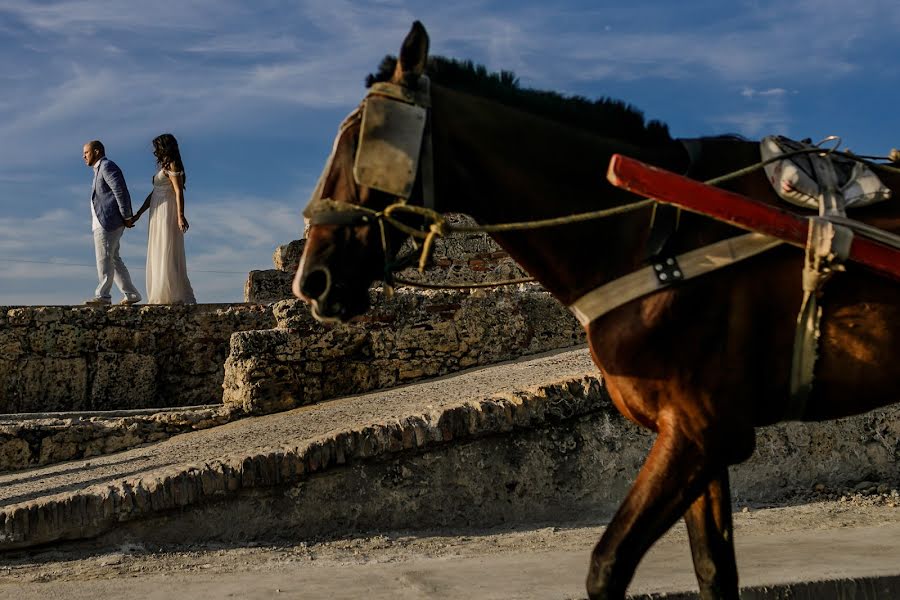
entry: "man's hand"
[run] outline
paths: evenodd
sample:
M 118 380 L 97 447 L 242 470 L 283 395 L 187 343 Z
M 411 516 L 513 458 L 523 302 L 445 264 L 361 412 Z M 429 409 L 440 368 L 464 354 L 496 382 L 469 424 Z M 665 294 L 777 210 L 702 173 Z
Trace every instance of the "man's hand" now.
M 133 228 L 136 222 L 136 218 L 132 217 L 130 218 L 125 218 L 124 221 L 125 227 L 129 228 Z

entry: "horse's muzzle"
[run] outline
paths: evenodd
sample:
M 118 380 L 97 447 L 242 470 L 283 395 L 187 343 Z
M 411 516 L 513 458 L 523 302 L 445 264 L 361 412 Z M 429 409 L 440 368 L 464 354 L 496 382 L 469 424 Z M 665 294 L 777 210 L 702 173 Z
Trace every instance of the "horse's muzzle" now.
M 292 288 L 295 295 L 300 298 L 308 302 L 321 302 L 326 299 L 331 288 L 331 274 L 327 267 L 321 266 L 315 268 L 307 271 L 301 266 L 294 279 Z

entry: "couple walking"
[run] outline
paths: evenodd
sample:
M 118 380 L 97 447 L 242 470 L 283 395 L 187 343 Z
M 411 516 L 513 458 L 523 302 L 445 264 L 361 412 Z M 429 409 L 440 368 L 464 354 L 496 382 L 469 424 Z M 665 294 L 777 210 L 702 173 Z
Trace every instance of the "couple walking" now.
M 189 229 L 184 214 L 185 173 L 176 139 L 170 134 L 163 134 L 153 140 L 153 151 L 159 170 L 152 179 L 153 189 L 137 212 L 132 214 L 131 200 L 122 172 L 114 162 L 106 158 L 103 143 L 95 140 L 83 145 L 84 162 L 94 170 L 91 209 L 99 284 L 93 297 L 85 303 L 91 305 L 109 305 L 111 301 L 111 289 L 114 281 L 124 296 L 121 304 L 130 305 L 141 301 L 141 295 L 132 283 L 129 273 L 119 254 L 120 241 L 125 229 L 133 227 L 144 212 L 150 210 L 146 273 L 147 302 L 154 304 L 195 303 L 195 298 L 187 273 L 183 234 Z

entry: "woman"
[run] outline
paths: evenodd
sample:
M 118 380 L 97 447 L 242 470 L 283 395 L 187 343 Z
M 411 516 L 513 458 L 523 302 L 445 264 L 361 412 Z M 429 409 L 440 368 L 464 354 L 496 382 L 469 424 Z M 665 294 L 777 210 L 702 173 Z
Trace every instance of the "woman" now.
M 184 245 L 184 235 L 189 226 L 185 216 L 184 188 L 186 179 L 177 141 L 171 134 L 165 133 L 153 139 L 153 151 L 159 170 L 152 179 L 153 189 L 130 223 L 136 222 L 144 211 L 149 209 L 150 213 L 146 274 L 147 302 L 153 304 L 175 304 L 196 302 L 187 273 Z

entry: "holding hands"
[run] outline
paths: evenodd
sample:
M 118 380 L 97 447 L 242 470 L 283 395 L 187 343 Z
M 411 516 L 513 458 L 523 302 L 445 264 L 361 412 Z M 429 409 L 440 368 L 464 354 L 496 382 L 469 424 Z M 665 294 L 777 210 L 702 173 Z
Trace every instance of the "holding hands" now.
M 143 213 L 149 208 L 151 202 L 152 196 L 152 191 L 146 198 L 142 205 L 132 217 L 125 219 L 125 226 L 129 228 L 133 228 L 136 223 L 140 218 Z
M 133 228 L 143 213 L 149 209 L 153 195 L 152 191 L 147 197 L 142 205 L 132 217 L 123 219 L 127 228 Z M 176 179 L 171 174 L 169 179 L 175 179 L 173 186 L 178 204 L 179 209 L 183 208 L 183 179 Z M 178 227 L 182 233 L 186 233 L 189 228 L 189 224 L 181 209 L 179 211 L 178 218 Z

